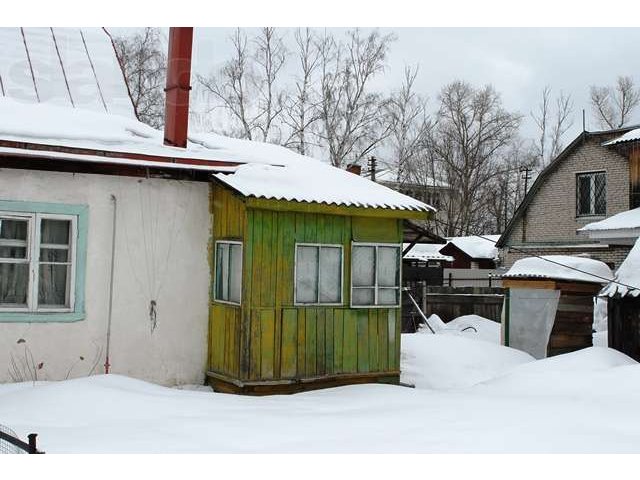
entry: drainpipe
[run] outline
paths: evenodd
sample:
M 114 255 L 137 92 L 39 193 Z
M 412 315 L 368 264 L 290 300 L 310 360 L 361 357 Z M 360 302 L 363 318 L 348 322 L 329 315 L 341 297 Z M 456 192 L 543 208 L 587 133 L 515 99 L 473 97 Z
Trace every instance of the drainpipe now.
M 182 148 L 186 148 L 187 144 L 189 108 L 189 93 L 191 89 L 190 83 L 193 31 L 193 27 L 170 27 L 165 95 L 165 113 L 164 144 Z
M 115 256 L 116 234 L 117 208 L 117 201 L 115 195 L 111 194 L 111 198 L 113 205 L 112 232 L 111 259 L 110 270 L 109 297 L 107 331 L 105 365 L 104 363 L 105 374 L 109 374 L 110 366 L 110 342 L 112 318 L 113 292 Z

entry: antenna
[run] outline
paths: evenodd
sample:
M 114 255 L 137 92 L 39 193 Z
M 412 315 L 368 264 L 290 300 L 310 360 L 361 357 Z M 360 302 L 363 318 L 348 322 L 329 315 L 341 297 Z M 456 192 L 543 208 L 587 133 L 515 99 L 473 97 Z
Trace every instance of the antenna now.
M 585 110 L 583 107 L 582 112 L 582 120 L 583 132 L 586 132 L 586 121 L 585 114 Z

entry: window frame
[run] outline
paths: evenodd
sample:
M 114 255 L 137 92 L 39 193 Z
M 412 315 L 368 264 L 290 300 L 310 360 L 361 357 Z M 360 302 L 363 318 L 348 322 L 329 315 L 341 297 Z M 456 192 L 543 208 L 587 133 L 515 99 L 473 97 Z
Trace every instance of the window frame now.
M 293 279 L 294 287 L 294 306 L 304 307 L 307 306 L 340 306 L 344 305 L 344 246 L 341 244 L 319 243 L 303 242 L 296 242 L 294 246 L 294 275 Z M 317 302 L 313 303 L 302 302 L 298 302 L 297 297 L 297 292 L 298 248 L 299 246 L 306 247 L 318 247 L 318 267 L 317 282 L 318 280 Z M 330 303 L 320 302 L 320 252 L 322 247 L 331 248 L 340 248 L 340 276 L 341 280 L 340 291 L 340 300 L 336 303 L 332 302 Z
M 0 211 L 4 213 L 10 212 L 22 217 L 38 213 L 52 216 L 57 214 L 77 217 L 75 240 L 75 250 L 74 259 L 76 263 L 73 286 L 74 292 L 74 307 L 73 311 L 56 312 L 51 309 L 44 309 L 37 312 L 30 312 L 26 310 L 18 311 L 6 311 L 0 310 L 0 323 L 67 323 L 81 321 L 85 319 L 86 294 L 85 290 L 88 243 L 89 217 L 89 206 L 85 204 L 70 204 L 23 200 L 8 200 L 0 198 Z
M 69 313 L 75 311 L 75 284 L 78 259 L 76 254 L 78 231 L 78 220 L 77 215 L 40 212 L 17 212 L 0 210 L 0 218 L 28 220 L 26 247 L 26 257 L 22 262 L 9 261 L 13 259 L 0 259 L 0 263 L 27 264 L 29 269 L 27 296 L 27 305 L 23 307 L 7 306 L 0 305 L 0 313 L 22 313 L 35 314 L 58 313 Z M 52 307 L 40 306 L 38 301 L 41 263 L 49 264 L 58 262 L 42 262 L 39 257 L 42 249 L 41 236 L 41 224 L 43 219 L 70 221 L 70 241 L 68 248 L 67 262 L 59 262 L 68 264 L 68 275 L 66 280 L 67 284 L 65 294 L 67 306 L 62 307 L 56 306 Z
M 351 264 L 350 287 L 350 308 L 363 308 L 367 309 L 382 308 L 400 308 L 402 301 L 402 243 L 364 242 L 355 242 L 351 241 Z M 353 271 L 354 247 L 368 247 L 375 247 L 375 256 L 374 283 L 374 287 L 354 287 L 357 288 L 374 288 L 374 304 L 370 305 L 353 305 Z M 398 260 L 398 267 L 399 271 L 398 278 L 398 287 L 380 287 L 378 283 L 378 247 L 394 247 L 399 251 Z M 378 304 L 379 294 L 378 292 L 380 288 L 385 288 L 389 289 L 393 288 L 398 290 L 397 300 L 397 304 Z
M 214 242 L 213 262 L 214 264 L 212 292 L 212 300 L 217 303 L 239 307 L 242 305 L 243 293 L 244 262 L 244 246 L 242 240 L 221 239 Z M 218 245 L 220 244 L 227 244 L 240 245 L 241 268 L 240 269 L 240 293 L 238 302 L 227 300 L 217 299 L 217 271 L 218 267 L 217 260 Z M 231 255 L 229 257 L 231 261 Z
M 588 171 L 583 171 L 575 172 L 575 196 L 576 200 L 575 207 L 575 212 L 576 218 L 601 217 L 606 217 L 607 207 L 608 207 L 607 202 L 607 180 L 608 175 L 606 170 L 592 170 Z M 604 175 L 605 186 L 604 189 L 604 213 L 596 213 L 595 209 L 596 200 L 594 192 L 593 210 L 588 213 L 580 213 L 580 177 L 586 176 L 590 176 L 590 188 L 595 189 L 595 176 L 599 174 Z

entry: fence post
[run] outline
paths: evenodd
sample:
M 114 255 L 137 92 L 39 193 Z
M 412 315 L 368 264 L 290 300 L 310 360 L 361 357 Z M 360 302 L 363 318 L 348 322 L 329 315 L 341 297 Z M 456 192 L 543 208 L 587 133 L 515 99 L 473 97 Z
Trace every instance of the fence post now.
M 450 272 L 448 273 L 449 287 L 452 287 L 452 272 Z
M 28 443 L 29 447 L 28 452 L 30 454 L 34 454 L 38 453 L 37 451 L 36 442 L 37 434 L 33 433 L 29 434 L 28 435 Z

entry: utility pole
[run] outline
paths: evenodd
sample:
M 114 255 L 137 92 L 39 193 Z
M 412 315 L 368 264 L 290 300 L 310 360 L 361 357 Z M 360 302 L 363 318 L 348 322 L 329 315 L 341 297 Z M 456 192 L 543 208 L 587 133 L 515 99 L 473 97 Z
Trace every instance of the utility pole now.
M 368 164 L 370 177 L 371 181 L 376 181 L 376 176 L 377 160 L 375 156 L 371 156 L 368 160 Z
M 531 168 L 527 166 L 522 166 L 524 167 L 520 167 L 520 173 L 524 173 L 523 177 L 524 181 L 524 188 L 523 197 L 526 196 L 528 189 L 528 182 L 530 178 L 530 176 Z

